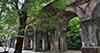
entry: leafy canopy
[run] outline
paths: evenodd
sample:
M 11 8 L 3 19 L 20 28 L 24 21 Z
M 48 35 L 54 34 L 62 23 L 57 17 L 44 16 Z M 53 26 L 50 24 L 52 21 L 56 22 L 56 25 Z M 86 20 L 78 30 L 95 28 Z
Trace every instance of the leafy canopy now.
M 27 13 L 27 17 L 28 17 L 27 21 L 27 25 L 31 22 L 29 21 L 33 21 L 35 18 L 35 22 L 34 20 L 33 25 L 35 24 L 42 25 L 42 29 L 41 27 L 38 29 L 42 30 L 46 29 L 55 22 L 53 22 L 57 16 L 57 14 L 58 16 L 60 12 L 65 9 L 67 4 L 69 4 L 68 1 L 64 0 L 60 0 L 56 2 L 56 0 L 23 0 L 23 2 L 20 0 L 0 0 L 0 25 L 1 23 L 0 27 L 3 28 L 3 32 L 5 30 L 10 30 L 10 27 L 14 27 L 13 30 L 18 31 L 18 29 L 19 27 L 15 25 L 19 25 L 19 14 L 17 13 L 22 13 L 22 11 L 26 11 Z M 43 16 L 45 16 L 47 20 L 48 21 L 42 21 L 42 19 L 38 18 L 37 17 L 40 12 L 41 14 L 41 10 L 48 4 L 52 2 L 55 2 L 51 5 L 56 9 L 58 9 L 57 12 L 56 16 L 55 14 L 56 13 L 52 11 L 52 13 L 50 12 L 43 13 Z M 47 19 L 48 16 L 46 15 L 52 16 L 48 18 Z M 26 1 L 28 3 L 23 3 Z M 22 31 L 25 29 L 21 30 Z M 23 6 L 24 4 L 24 8 Z M 2 33 L 1 31 L 0 33 Z
M 12 35 L 17 36 L 19 35 L 15 35 L 13 32 L 13 34 L 9 32 L 7 32 L 7 30 L 11 30 L 10 27 L 14 27 L 13 30 L 14 32 L 15 30 L 17 34 L 17 32 L 19 27 L 18 28 L 19 22 L 19 13 L 18 15 L 19 11 L 21 14 L 22 11 L 26 11 L 27 13 L 28 18 L 27 21 L 30 20 L 30 21 L 33 20 L 33 19 L 40 11 L 45 5 L 51 2 L 51 0 L 28 0 L 30 1 L 26 0 L 23 0 L 23 1 L 22 3 L 22 0 L 4 0 L 0 0 L 0 28 L 4 29 L 2 30 L 0 30 L 0 36 L 2 37 L 6 35 L 10 35 L 14 36 Z M 28 3 L 24 3 L 25 1 Z M 25 29 L 21 30 L 22 31 Z M 24 8 L 23 6 L 24 4 Z

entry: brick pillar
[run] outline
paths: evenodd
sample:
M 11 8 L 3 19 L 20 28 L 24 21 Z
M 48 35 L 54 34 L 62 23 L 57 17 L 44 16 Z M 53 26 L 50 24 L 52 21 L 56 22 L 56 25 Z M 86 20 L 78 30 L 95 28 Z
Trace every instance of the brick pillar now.
M 93 21 L 88 19 L 89 20 L 82 21 L 81 24 L 81 31 L 82 35 L 81 33 L 82 39 L 82 51 L 81 49 L 82 53 L 100 53 L 100 47 L 98 45 L 98 39 L 97 41 L 98 36 L 97 38 L 98 35 L 96 35 L 95 30 L 96 32 L 95 27 Z
M 40 45 L 40 39 L 39 35 L 40 33 L 37 29 L 38 26 L 36 25 L 34 25 L 33 28 L 34 33 L 33 38 L 33 51 L 38 51 L 40 48 L 39 49 Z
M 67 50 L 67 46 L 66 35 L 66 31 L 62 31 L 60 37 L 60 51 L 66 51 Z
M 25 40 L 24 38 L 24 42 L 23 45 L 24 43 L 23 49 L 26 50 L 31 49 L 29 45 L 30 45 L 29 41 L 30 41 L 27 37 Z
M 59 50 L 59 40 L 60 32 L 58 31 L 54 31 L 54 32 L 51 36 L 51 43 L 50 41 L 51 50 L 56 51 L 58 52 Z
M 42 41 L 42 48 L 43 50 L 47 50 L 48 48 L 48 32 L 44 32 L 42 36 L 43 36 Z
M 38 51 L 40 49 L 39 46 L 40 39 L 38 38 L 36 34 L 35 34 L 33 38 L 33 51 Z

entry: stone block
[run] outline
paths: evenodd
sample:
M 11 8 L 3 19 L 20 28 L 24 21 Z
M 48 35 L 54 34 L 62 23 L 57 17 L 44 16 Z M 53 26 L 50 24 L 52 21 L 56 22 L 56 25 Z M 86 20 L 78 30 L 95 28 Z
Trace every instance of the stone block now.
M 81 49 L 82 53 L 100 53 L 100 47 L 82 47 L 82 51 Z

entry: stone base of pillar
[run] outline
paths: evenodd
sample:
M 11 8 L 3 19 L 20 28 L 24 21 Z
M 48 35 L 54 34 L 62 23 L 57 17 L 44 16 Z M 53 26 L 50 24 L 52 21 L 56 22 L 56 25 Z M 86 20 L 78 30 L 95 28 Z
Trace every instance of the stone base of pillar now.
M 33 52 L 36 52 L 40 50 L 38 50 L 33 50 Z
M 32 48 L 23 48 L 23 50 L 32 50 Z
M 100 47 L 96 47 L 95 46 L 91 47 L 82 47 L 82 48 L 81 52 L 84 53 L 100 53 Z

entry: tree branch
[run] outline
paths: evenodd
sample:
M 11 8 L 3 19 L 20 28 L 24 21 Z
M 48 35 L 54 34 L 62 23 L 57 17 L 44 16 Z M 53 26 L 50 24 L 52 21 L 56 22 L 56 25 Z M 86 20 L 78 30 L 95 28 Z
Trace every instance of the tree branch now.
M 15 6 L 17 10 L 18 8 L 18 2 L 20 1 L 16 0 L 15 2 Z

